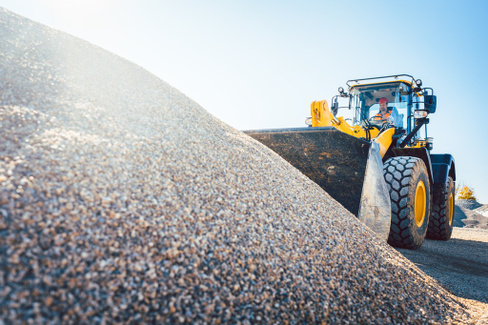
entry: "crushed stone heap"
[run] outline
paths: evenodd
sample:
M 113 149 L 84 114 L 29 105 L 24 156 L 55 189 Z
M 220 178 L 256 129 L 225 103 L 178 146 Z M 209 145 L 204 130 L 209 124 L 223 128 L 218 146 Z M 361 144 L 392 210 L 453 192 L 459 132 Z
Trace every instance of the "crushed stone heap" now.
M 343 323 L 436 323 L 469 322 L 473 320 L 472 308 L 450 294 L 371 232 L 319 187 L 264 146 L 218 120 L 180 92 L 136 65 L 81 40 L 0 9 L 0 323 L 24 322 L 111 323 L 117 322 L 270 323 L 338 322 Z

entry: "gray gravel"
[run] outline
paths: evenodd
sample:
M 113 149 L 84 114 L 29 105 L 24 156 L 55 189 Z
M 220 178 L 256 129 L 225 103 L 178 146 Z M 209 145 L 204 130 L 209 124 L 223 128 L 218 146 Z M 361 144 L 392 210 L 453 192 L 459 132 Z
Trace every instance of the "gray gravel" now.
M 472 200 L 457 200 L 456 203 L 454 215 L 454 227 L 460 227 L 476 229 L 483 229 L 488 230 L 488 206 L 484 205 Z
M 456 201 L 456 205 L 465 209 L 474 210 L 484 206 L 478 202 L 474 200 L 457 199 Z
M 88 43 L 0 9 L 0 323 L 80 323 L 87 324 L 156 322 L 175 323 L 399 323 L 476 323 L 484 308 L 453 296 L 401 255 L 384 243 L 316 185 L 269 150 L 240 132 L 222 123 L 180 92 L 141 68 Z
M 488 230 L 476 228 L 462 228 L 454 227 L 451 239 L 447 242 L 443 241 L 433 240 L 426 239 L 420 249 L 415 251 L 404 249 L 396 249 L 403 255 L 413 262 L 424 272 L 441 283 L 444 287 L 457 296 L 463 298 L 476 300 L 488 304 Z

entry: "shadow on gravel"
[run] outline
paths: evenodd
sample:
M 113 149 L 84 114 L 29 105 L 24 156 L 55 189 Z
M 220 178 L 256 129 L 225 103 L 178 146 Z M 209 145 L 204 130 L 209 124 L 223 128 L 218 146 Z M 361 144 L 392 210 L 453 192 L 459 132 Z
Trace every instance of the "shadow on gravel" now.
M 428 275 L 436 280 L 446 289 L 457 296 L 464 298 L 477 300 L 488 304 L 488 243 L 477 241 L 457 239 L 452 239 L 447 241 L 426 240 L 419 250 L 396 249 L 399 252 L 415 264 Z
M 456 205 L 455 207 L 453 225 L 455 227 L 464 227 L 465 225 L 465 223 L 461 220 L 463 220 L 467 219 L 467 215 L 464 212 L 460 207 Z

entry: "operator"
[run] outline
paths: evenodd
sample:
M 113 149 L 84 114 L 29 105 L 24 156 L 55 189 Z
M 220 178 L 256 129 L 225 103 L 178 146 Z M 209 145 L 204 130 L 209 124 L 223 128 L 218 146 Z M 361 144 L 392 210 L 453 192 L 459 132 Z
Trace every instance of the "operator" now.
M 379 111 L 374 117 L 375 120 L 380 121 L 383 123 L 388 123 L 393 126 L 401 128 L 403 127 L 403 115 L 398 113 L 397 109 L 394 107 L 388 107 L 388 102 L 387 98 L 383 97 L 379 99 L 379 104 L 380 106 Z
M 386 97 L 383 97 L 379 99 L 379 111 L 375 116 L 375 120 L 381 120 L 384 124 L 384 122 L 388 122 L 391 114 L 392 110 L 391 108 L 388 108 L 388 101 Z

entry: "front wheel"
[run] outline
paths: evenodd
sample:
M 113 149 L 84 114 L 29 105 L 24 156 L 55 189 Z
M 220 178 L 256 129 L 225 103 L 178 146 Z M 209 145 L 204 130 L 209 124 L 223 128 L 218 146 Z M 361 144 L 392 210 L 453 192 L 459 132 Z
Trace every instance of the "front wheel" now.
M 430 214 L 430 183 L 426 167 L 424 163 L 420 158 L 406 156 L 404 157 L 394 157 L 387 160 L 384 165 L 383 170 L 388 189 L 390 193 L 392 213 L 391 214 L 391 225 L 388 243 L 393 246 L 403 248 L 415 249 L 419 248 L 422 244 L 426 235 Z
M 448 177 L 446 184 L 442 185 L 438 193 L 435 193 L 434 198 L 434 203 L 432 208 L 432 212 L 428 227 L 427 238 L 439 240 L 449 240 L 451 236 L 453 228 L 455 199 L 455 186 L 452 178 Z

